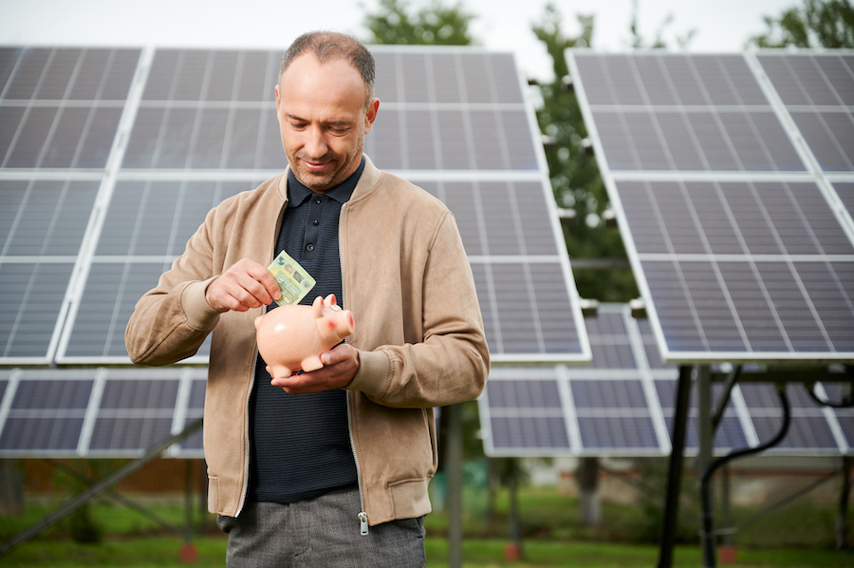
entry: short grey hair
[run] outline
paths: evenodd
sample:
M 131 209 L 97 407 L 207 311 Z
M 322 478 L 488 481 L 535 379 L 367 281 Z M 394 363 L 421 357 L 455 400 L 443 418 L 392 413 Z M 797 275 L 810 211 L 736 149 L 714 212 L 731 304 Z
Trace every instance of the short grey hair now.
M 316 31 L 303 34 L 294 41 L 285 53 L 280 68 L 279 79 L 295 59 L 305 53 L 310 52 L 314 54 L 321 63 L 338 58 L 346 59 L 360 74 L 366 87 L 366 97 L 365 106 L 367 107 L 374 98 L 375 66 L 375 61 L 372 54 L 359 40 L 352 36 L 336 32 L 326 31 Z

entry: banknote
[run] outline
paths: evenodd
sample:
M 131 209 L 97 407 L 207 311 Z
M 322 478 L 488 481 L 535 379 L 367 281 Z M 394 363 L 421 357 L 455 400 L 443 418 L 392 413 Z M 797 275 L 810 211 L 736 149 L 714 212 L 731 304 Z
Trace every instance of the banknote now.
M 316 281 L 300 264 L 283 250 L 268 267 L 269 272 L 273 275 L 279 286 L 282 296 L 276 303 L 281 306 L 298 304 L 303 297 L 315 286 Z

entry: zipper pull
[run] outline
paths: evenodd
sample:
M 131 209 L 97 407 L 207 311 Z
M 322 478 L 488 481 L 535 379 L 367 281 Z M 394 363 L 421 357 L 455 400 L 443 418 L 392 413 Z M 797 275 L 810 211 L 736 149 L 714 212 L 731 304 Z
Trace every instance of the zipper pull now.
M 366 512 L 361 512 L 357 515 L 360 521 L 360 535 L 363 536 L 368 535 L 369 532 L 368 527 L 368 520 Z

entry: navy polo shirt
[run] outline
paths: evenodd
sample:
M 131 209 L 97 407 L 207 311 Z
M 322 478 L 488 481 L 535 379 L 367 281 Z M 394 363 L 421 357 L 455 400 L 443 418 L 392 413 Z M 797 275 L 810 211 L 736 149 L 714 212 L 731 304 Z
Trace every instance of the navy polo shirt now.
M 350 442 L 345 391 L 339 390 L 311 394 L 289 395 L 279 387 L 270 384 L 271 379 L 259 354 L 256 362 L 255 381 L 250 401 L 250 484 L 248 498 L 257 501 L 289 503 L 320 496 L 332 489 L 357 482 L 356 464 Z M 334 294 L 342 308 L 344 303 L 339 246 L 339 219 L 342 206 L 348 201 L 364 169 L 364 156 L 359 169 L 344 182 L 322 194 L 316 193 L 298 182 L 290 170 L 288 176 L 288 203 L 277 240 L 276 256 L 282 249 L 299 262 L 317 283 L 300 303 L 310 305 L 318 295 Z M 278 307 L 274 302 L 267 310 Z

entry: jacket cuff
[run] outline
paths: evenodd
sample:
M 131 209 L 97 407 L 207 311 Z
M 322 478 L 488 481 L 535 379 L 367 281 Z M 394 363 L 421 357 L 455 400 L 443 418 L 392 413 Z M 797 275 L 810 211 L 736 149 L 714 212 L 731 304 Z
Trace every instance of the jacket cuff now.
M 391 366 L 388 354 L 384 351 L 363 351 L 359 350 L 360 363 L 360 367 L 350 384 L 344 389 L 363 392 L 366 395 L 375 397 L 381 395 L 387 387 Z
M 188 323 L 192 328 L 201 331 L 214 329 L 219 320 L 220 313 L 210 307 L 205 298 L 205 291 L 215 277 L 202 281 L 191 282 L 184 290 L 181 297 L 181 305 Z

